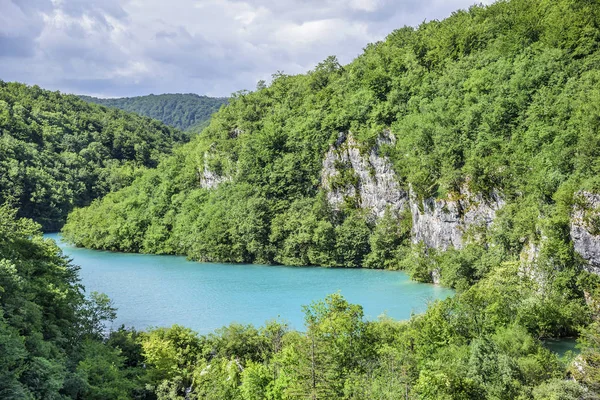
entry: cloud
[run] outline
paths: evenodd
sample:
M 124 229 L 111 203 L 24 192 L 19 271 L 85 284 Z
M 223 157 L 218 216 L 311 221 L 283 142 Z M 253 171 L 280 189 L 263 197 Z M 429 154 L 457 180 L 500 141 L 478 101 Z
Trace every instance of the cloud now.
M 407 25 L 417 25 L 426 20 L 445 18 L 456 9 L 469 7 L 475 0 L 173 0 L 167 2 L 160 0 L 0 0 L 0 79 L 21 81 L 60 91 L 105 96 L 125 96 L 169 92 L 194 92 L 202 94 L 225 96 L 240 89 L 252 89 L 259 79 L 268 79 L 276 70 L 292 74 L 305 72 L 330 55 L 337 55 L 342 63 L 349 62 L 360 53 L 367 43 L 382 39 L 394 29 Z

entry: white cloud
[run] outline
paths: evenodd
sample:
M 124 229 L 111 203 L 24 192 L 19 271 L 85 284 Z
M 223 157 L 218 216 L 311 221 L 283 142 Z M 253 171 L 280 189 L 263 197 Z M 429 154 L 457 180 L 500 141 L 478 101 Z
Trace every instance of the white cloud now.
M 380 5 L 380 1 L 378 0 L 350 0 L 350 4 L 353 9 L 365 11 L 370 12 L 372 12 L 378 9 Z
M 0 0 L 0 79 L 21 81 L 63 91 L 106 96 L 117 96 L 167 92 L 193 92 L 212 95 L 227 95 L 239 89 L 252 89 L 258 79 L 264 79 L 279 70 L 289 73 L 300 73 L 308 70 L 329 55 L 336 55 L 345 64 L 360 53 L 367 43 L 383 39 L 391 31 L 404 25 L 416 25 L 425 20 L 444 18 L 457 8 L 466 8 L 477 0 L 169 0 Z
M 322 20 L 309 21 L 299 24 L 291 24 L 283 26 L 275 32 L 276 41 L 283 46 L 287 45 L 293 48 L 300 46 L 311 46 L 326 44 L 334 45 L 341 42 L 349 36 L 359 39 L 361 36 L 366 39 L 368 38 L 367 28 L 365 24 L 357 23 L 349 23 L 340 19 L 324 19 Z

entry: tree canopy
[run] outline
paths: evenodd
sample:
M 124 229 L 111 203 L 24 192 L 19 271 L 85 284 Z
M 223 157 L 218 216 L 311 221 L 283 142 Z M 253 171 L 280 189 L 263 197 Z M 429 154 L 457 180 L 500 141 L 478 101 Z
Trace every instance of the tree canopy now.
M 163 155 L 170 153 L 174 146 L 189 140 L 188 135 L 153 120 L 117 110 L 86 103 L 75 96 L 62 94 L 20 84 L 0 81 L 0 203 L 9 202 L 19 209 L 19 216 L 29 217 L 42 224 L 44 230 L 58 230 L 64 223 L 68 212 L 74 208 L 87 205 L 96 198 L 127 185 L 146 168 L 156 167 Z
M 79 96 L 84 101 L 135 113 L 155 119 L 160 121 L 167 125 L 183 130 L 188 130 L 199 133 L 203 128 L 207 126 L 212 114 L 218 111 L 221 106 L 227 103 L 227 99 L 202 96 L 191 94 L 166 94 L 119 98 L 99 98 L 87 96 Z

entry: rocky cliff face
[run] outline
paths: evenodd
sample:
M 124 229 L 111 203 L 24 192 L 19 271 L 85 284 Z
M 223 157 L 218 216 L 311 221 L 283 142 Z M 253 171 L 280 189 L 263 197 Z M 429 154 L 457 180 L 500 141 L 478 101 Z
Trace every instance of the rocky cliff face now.
M 370 210 L 375 217 L 382 217 L 387 207 L 397 211 L 404 209 L 408 202 L 408 193 L 400 187 L 390 162 L 388 158 L 380 154 L 381 146 L 395 143 L 395 137 L 389 132 L 385 132 L 378 139 L 376 145 L 366 154 L 361 154 L 358 144 L 350 133 L 341 133 L 337 141 L 329 150 L 324 159 L 321 179 L 323 187 L 326 188 L 328 201 L 335 210 L 340 210 L 345 201 L 356 201 L 361 208 Z
M 370 210 L 375 217 L 381 217 L 387 208 L 400 212 L 409 206 L 412 216 L 413 230 L 412 234 L 414 243 L 423 241 L 426 246 L 440 250 L 446 250 L 451 247 L 459 248 L 463 247 L 463 237 L 466 231 L 474 227 L 481 226 L 486 228 L 493 222 L 497 210 L 505 204 L 502 198 L 494 193 L 488 200 L 479 195 L 473 195 L 465 190 L 456 199 L 450 198 L 439 200 L 429 198 L 419 203 L 414 195 L 401 188 L 390 161 L 381 154 L 381 146 L 395 144 L 395 138 L 391 132 L 386 131 L 378 139 L 375 146 L 366 154 L 361 154 L 359 146 L 351 134 L 341 133 L 336 143 L 330 149 L 323 160 L 322 185 L 327 191 L 327 199 L 335 210 L 339 210 L 345 202 L 356 201 L 361 208 Z
M 594 221 L 600 218 L 600 194 L 595 194 L 587 192 L 582 192 L 577 195 L 580 201 L 574 208 L 571 219 L 571 226 L 570 233 L 575 249 L 588 263 L 588 270 L 596 274 L 600 274 L 600 232 L 597 231 Z
M 473 195 L 465 189 L 457 198 L 438 199 L 430 198 L 426 199 L 419 204 L 414 195 L 411 194 L 411 200 L 410 204 L 413 223 L 413 242 L 418 243 L 423 241 L 427 247 L 443 250 L 453 247 L 459 249 L 463 247 L 464 233 L 477 227 L 488 228 L 494 220 L 496 213 L 504 204 L 504 200 L 495 193 L 489 199 L 485 199 L 480 195 Z
M 375 146 L 367 153 L 363 152 L 351 133 L 340 133 L 338 140 L 331 147 L 324 158 L 321 176 L 322 186 L 327 190 L 327 199 L 334 210 L 340 210 L 345 202 L 353 202 L 362 208 L 370 211 L 375 218 L 382 217 L 387 207 L 396 212 L 410 208 L 412 219 L 412 243 L 423 242 L 427 247 L 443 251 L 452 248 L 461 249 L 465 243 L 465 233 L 470 232 L 476 235 L 479 228 L 487 230 L 493 222 L 498 210 L 504 206 L 505 202 L 499 194 L 495 193 L 485 198 L 480 194 L 472 194 L 465 188 L 461 192 L 443 199 L 428 198 L 419 202 L 414 194 L 401 188 L 388 158 L 381 154 L 381 146 L 395 144 L 395 136 L 387 130 L 378 139 Z M 582 192 L 577 195 L 581 201 L 573 210 L 570 233 L 575 249 L 588 263 L 588 270 L 600 275 L 600 194 Z M 534 265 L 540 250 L 541 243 L 528 245 L 521 256 L 522 272 L 535 276 Z M 231 178 L 212 173 L 205 167 L 202 179 L 202 186 L 211 188 Z
M 208 161 L 209 155 L 205 152 L 204 159 L 204 164 L 203 168 L 199 171 L 200 179 L 200 187 L 207 189 L 214 189 L 219 185 L 224 182 L 231 181 L 231 177 L 226 175 L 221 174 L 211 170 Z
M 588 192 L 580 192 L 575 195 L 577 200 L 571 215 L 570 234 L 574 247 L 575 251 L 587 261 L 587 271 L 600 275 L 600 231 L 598 231 L 598 223 L 600 220 L 600 194 L 595 194 Z M 547 238 L 543 236 L 538 244 L 533 243 L 529 243 L 524 249 L 521 255 L 521 270 L 536 281 L 541 282 L 543 278 L 541 271 L 536 270 L 535 264 L 540 254 L 543 245 Z

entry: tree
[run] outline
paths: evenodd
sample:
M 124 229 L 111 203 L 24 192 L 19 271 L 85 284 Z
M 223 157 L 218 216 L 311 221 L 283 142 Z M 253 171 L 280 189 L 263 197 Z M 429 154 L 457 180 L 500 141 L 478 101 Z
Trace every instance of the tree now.
M 198 366 L 202 365 L 199 358 L 202 351 L 202 345 L 196 333 L 189 329 L 175 324 L 170 328 L 159 328 L 144 334 L 140 338 L 145 361 L 151 368 L 149 374 L 152 381 L 164 392 L 168 388 L 167 392 L 173 392 L 180 396 L 193 389 L 194 375 Z
M 324 301 L 316 302 L 304 308 L 307 332 L 290 350 L 289 356 L 295 361 L 283 366 L 284 373 L 291 377 L 292 381 L 287 393 L 292 396 L 302 396 L 313 399 L 336 397 L 342 395 L 345 377 L 353 370 L 359 367 L 361 360 L 369 355 L 366 351 L 367 335 L 366 322 L 363 321 L 363 312 L 361 306 L 349 304 L 340 294 L 334 294 L 327 297 Z
M 600 394 L 600 322 L 594 322 L 584 329 L 579 340 L 579 345 L 581 349 L 581 354 L 574 361 L 570 370 L 576 381 L 586 386 L 592 393 Z
M 107 330 L 110 329 L 107 325 L 112 323 L 116 318 L 117 309 L 113 305 L 112 301 L 105 293 L 92 292 L 89 298 L 81 305 L 80 314 L 82 328 L 81 330 L 86 336 L 100 338 L 107 336 Z

